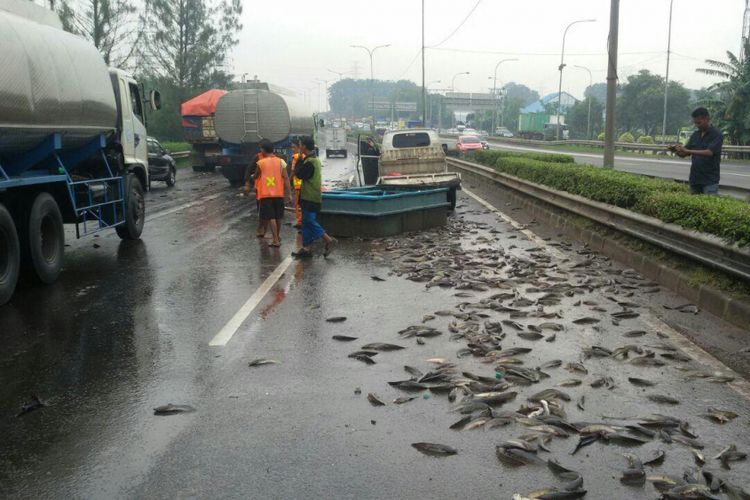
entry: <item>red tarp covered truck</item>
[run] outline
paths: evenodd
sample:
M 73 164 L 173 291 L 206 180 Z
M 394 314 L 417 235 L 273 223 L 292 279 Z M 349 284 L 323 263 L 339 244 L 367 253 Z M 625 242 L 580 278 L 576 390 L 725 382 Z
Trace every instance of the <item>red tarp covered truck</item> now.
M 217 164 L 217 159 L 221 153 L 221 149 L 214 125 L 214 116 L 219 99 L 228 92 L 217 89 L 212 89 L 201 94 L 181 104 L 182 125 L 185 135 L 186 141 L 190 143 L 192 148 L 191 156 L 193 171 L 213 171 Z

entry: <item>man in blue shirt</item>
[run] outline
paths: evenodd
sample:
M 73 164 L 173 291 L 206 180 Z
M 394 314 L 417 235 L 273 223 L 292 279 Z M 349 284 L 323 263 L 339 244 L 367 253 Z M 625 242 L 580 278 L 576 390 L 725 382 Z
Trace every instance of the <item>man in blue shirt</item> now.
M 720 166 L 723 137 L 721 131 L 710 125 L 710 118 L 708 110 L 702 106 L 692 112 L 693 122 L 698 130 L 692 134 L 688 142 L 685 146 L 677 144 L 669 145 L 668 149 L 680 157 L 691 156 L 691 165 L 689 181 L 692 194 L 718 194 L 720 175 Z

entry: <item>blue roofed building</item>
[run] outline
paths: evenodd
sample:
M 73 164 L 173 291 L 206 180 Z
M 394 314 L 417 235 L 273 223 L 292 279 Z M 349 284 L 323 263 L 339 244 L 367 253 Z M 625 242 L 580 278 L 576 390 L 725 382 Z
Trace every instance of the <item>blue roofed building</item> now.
M 558 122 L 556 114 L 557 110 L 558 97 L 560 97 L 561 106 L 560 109 L 560 124 L 562 125 L 561 136 L 567 137 L 567 126 L 564 126 L 564 116 L 571 107 L 575 105 L 578 101 L 575 97 L 565 91 L 560 94 L 556 92 L 546 95 L 537 101 L 530 104 L 520 110 L 518 131 L 519 135 L 523 138 L 540 140 L 545 138 L 545 129 L 550 129 L 549 124 Z
M 556 110 L 558 98 L 558 93 L 554 92 L 546 95 L 537 101 L 528 105 L 520 110 L 520 114 L 537 113 L 544 113 L 546 110 L 548 105 L 554 105 Z M 561 97 L 561 110 L 562 114 L 566 114 L 567 110 L 578 102 L 578 99 L 566 92 L 562 92 Z

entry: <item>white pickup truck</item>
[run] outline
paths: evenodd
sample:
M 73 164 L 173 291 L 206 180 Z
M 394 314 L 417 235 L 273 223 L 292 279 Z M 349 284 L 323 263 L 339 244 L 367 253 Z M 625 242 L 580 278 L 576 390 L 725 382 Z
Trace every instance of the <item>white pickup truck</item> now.
M 453 211 L 456 203 L 456 191 L 461 187 L 461 175 L 447 170 L 445 149 L 437 132 L 430 129 L 407 129 L 385 132 L 378 164 L 378 179 L 377 184 L 398 189 L 412 189 L 442 187 L 448 187 L 448 201 Z

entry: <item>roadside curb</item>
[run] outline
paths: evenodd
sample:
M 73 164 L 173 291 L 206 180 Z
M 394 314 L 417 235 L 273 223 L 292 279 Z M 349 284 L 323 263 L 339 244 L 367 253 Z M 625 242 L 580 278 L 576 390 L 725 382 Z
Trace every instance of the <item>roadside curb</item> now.
M 678 293 L 699 307 L 745 330 L 750 330 L 750 302 L 739 300 L 716 288 L 703 284 L 697 286 L 691 283 L 691 278 L 687 273 L 659 262 L 648 256 L 627 246 L 621 239 L 630 237 L 624 235 L 610 236 L 592 228 L 590 229 L 577 221 L 576 216 L 550 204 L 494 182 L 487 182 L 486 178 L 461 169 L 464 183 L 479 194 L 488 195 L 501 196 L 503 201 L 522 206 L 538 220 L 557 228 L 568 237 L 586 244 L 593 250 L 634 269 L 646 277 Z M 605 233 L 613 233 L 613 229 L 601 225 Z M 597 223 L 586 221 L 592 226 Z M 448 170 L 456 170 L 452 166 Z M 502 207 L 494 206 L 502 211 Z

